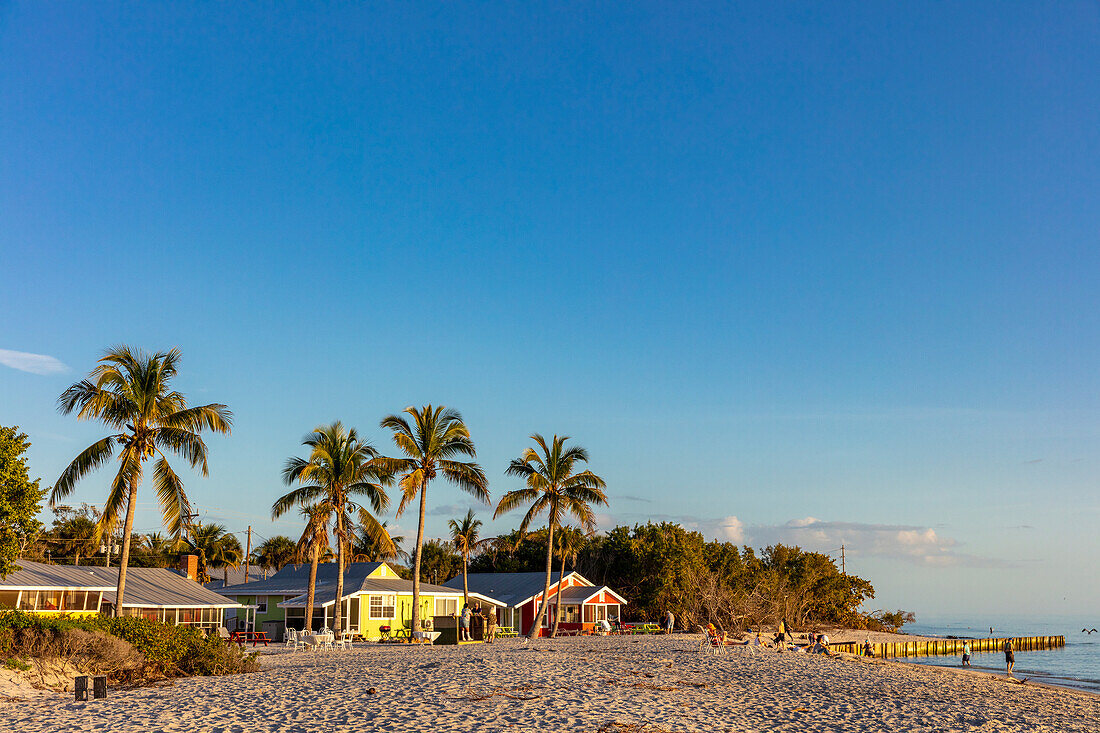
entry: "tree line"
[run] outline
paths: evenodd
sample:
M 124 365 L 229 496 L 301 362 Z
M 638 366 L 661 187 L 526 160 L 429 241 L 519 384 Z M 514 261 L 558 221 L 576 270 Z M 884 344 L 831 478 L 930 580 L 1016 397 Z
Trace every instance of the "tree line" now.
M 593 505 L 606 505 L 605 481 L 587 468 L 589 453 L 562 436 L 531 435 L 532 445 L 509 464 L 506 474 L 521 479 L 523 487 L 504 493 L 495 507 L 493 518 L 526 509 L 518 529 L 503 537 L 482 539 L 473 512 L 450 522 L 451 538 L 446 542 L 424 540 L 427 494 L 432 480 L 446 480 L 485 504 L 490 504 L 487 477 L 476 459 L 476 449 L 460 413 L 447 407 L 427 405 L 385 417 L 379 425 L 390 432 L 397 455 L 385 455 L 355 430 L 337 422 L 315 428 L 302 442 L 308 455 L 288 458 L 281 475 L 289 491 L 272 503 L 272 519 L 296 511 L 306 524 L 300 539 L 270 538 L 253 556 L 260 567 L 280 567 L 289 562 L 310 564 L 307 617 L 311 619 L 318 564 L 333 557 L 338 565 L 337 596 L 342 596 L 344 569 L 351 560 L 402 560 L 405 555 L 378 515 L 390 508 L 389 487 L 397 488 L 399 517 L 414 504 L 418 511 L 417 532 L 407 572 L 413 583 L 412 626 L 420 630 L 419 584 L 426 581 L 443 582 L 461 571 L 465 593 L 467 572 L 543 571 L 544 596 L 528 634 L 536 634 L 552 598 L 548 598 L 555 557 L 561 574 L 567 563 L 592 581 L 610 585 L 629 599 L 629 613 L 653 619 L 669 609 L 688 624 L 713 622 L 732 628 L 782 618 L 797 625 L 812 621 L 861 625 L 875 622 L 857 612 L 858 605 L 875 594 L 869 582 L 840 572 L 829 557 L 778 544 L 761 551 L 703 539 L 702 535 L 668 523 L 620 527 L 597 536 Z M 149 354 L 123 346 L 109 349 L 87 379 L 72 385 L 59 398 L 59 411 L 104 423 L 112 432 L 79 453 L 47 492 L 30 483 L 19 455 L 26 447 L 26 437 L 11 430 L 0 450 L 0 460 L 8 457 L 23 497 L 48 495 L 56 516 L 52 529 L 30 545 L 25 531 L 15 556 L 73 557 L 74 563 L 103 554 L 103 541 L 121 531 L 116 609 L 121 607 L 129 564 L 167 564 L 166 557 L 182 550 L 199 555 L 204 579 L 210 569 L 236 567 L 244 560 L 239 540 L 219 524 L 190 524 L 191 504 L 167 457 L 175 454 L 205 475 L 207 450 L 201 432 L 230 433 L 233 415 L 224 404 L 189 406 L 184 396 L 170 387 L 181 357 L 178 350 Z M 118 467 L 102 510 L 61 504 L 81 479 L 116 456 Z M 133 533 L 137 493 L 147 469 L 151 462 L 151 481 L 168 535 Z M 0 575 L 13 569 L 11 548 L 0 549 Z M 20 521 L 28 528 L 37 523 L 33 515 Z M 532 530 L 545 516 L 545 529 Z

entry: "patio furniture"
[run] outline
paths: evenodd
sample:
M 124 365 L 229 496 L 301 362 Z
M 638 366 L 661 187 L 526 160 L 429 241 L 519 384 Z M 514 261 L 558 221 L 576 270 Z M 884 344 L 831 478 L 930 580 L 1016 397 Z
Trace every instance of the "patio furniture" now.
M 239 644 L 243 647 L 251 640 L 253 648 L 261 641 L 266 648 L 271 640 L 264 631 L 239 631 L 231 633 L 231 640 Z
M 345 631 L 341 631 L 340 635 L 335 642 L 335 646 L 346 650 L 352 648 L 352 639 L 354 635 L 353 632 Z
M 291 646 L 292 650 L 297 650 L 303 643 L 299 637 L 299 633 L 296 629 L 290 628 L 286 628 L 284 634 L 286 648 Z
M 218 626 L 217 629 L 217 634 L 219 638 L 225 641 L 231 641 L 231 636 L 228 630 L 222 626 Z

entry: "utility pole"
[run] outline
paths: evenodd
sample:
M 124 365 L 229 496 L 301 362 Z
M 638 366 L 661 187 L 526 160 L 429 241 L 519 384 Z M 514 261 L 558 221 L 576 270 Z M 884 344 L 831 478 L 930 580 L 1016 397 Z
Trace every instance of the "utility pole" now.
M 842 556 L 842 575 L 846 575 L 845 552 L 845 547 L 843 543 L 842 544 L 841 550 Z
M 245 568 L 244 581 L 245 583 L 249 582 L 249 563 L 251 548 L 251 527 L 249 524 L 247 532 L 247 538 L 245 562 Z

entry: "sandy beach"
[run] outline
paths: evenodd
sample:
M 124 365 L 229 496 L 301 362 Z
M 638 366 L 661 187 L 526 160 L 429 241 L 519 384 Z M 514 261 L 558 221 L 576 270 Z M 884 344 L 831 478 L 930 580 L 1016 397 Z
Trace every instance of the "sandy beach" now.
M 459 648 L 364 644 L 350 651 L 269 653 L 263 656 L 263 672 L 247 675 L 185 679 L 166 687 L 111 692 L 109 699 L 78 704 L 65 697 L 0 704 L 0 729 L 34 733 L 105 730 L 118 731 L 477 731 L 544 730 L 665 732 L 680 731 L 1096 731 L 1100 696 L 1016 683 L 995 676 L 892 663 L 763 651 L 751 656 L 740 649 L 717 657 L 699 650 L 697 636 L 679 634 L 666 637 L 584 637 L 535 642 L 508 640 Z

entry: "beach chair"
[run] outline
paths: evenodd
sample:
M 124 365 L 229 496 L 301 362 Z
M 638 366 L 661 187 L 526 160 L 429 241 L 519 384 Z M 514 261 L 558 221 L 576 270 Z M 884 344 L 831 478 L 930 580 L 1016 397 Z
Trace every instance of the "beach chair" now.
M 348 650 L 352 648 L 352 642 L 353 634 L 350 632 L 342 630 L 339 637 L 335 640 L 335 646 L 341 649 Z
M 722 641 L 717 635 L 713 634 L 707 629 L 700 625 L 696 626 L 703 636 L 700 643 L 700 649 L 705 650 L 714 655 L 719 655 L 725 652 L 726 648 Z
M 217 633 L 219 638 L 227 642 L 231 642 L 232 638 L 230 634 L 226 628 L 220 625 L 217 629 Z

